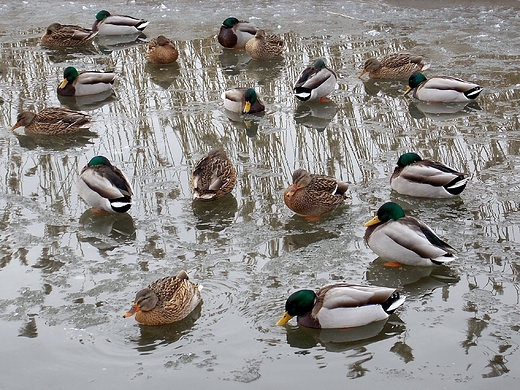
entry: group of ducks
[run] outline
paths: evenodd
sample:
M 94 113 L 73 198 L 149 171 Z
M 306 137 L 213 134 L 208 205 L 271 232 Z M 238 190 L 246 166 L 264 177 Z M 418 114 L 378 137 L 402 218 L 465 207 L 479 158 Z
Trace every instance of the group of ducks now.
M 296 315 L 300 325 L 317 328 L 352 328 L 388 318 L 406 299 L 394 288 L 335 283 L 316 290 L 299 290 L 288 298 L 285 306 L 286 312 L 276 325 L 283 325 Z M 389 261 L 388 265 L 429 266 L 446 263 L 455 259 L 454 249 L 441 239 L 425 223 L 406 215 L 397 203 L 387 202 L 380 207 L 375 217 L 366 223 L 365 242 L 376 254 Z M 429 102 L 456 102 L 474 100 L 482 90 L 480 86 L 456 78 L 439 76 L 428 79 L 419 71 L 429 68 L 423 57 L 402 53 L 396 53 L 387 56 L 380 61 L 374 58 L 367 59 L 360 77 L 367 72 L 371 78 L 409 78 L 409 87 L 405 94 L 412 91 L 415 98 Z M 146 325 L 160 325 L 178 321 L 188 316 L 201 302 L 201 286 L 190 281 L 185 270 L 176 275 L 159 279 L 137 293 L 131 308 L 124 317 L 135 315 L 137 321 Z M 459 195 L 467 185 L 468 175 L 450 168 L 440 162 L 424 159 L 415 153 L 406 153 L 400 157 L 390 180 L 391 188 L 401 194 L 420 197 L 445 198 Z M 78 193 L 91 208 L 104 212 L 126 212 L 131 208 L 133 191 L 127 177 L 104 156 L 96 156 L 82 169 L 76 184 Z M 292 184 L 284 191 L 284 202 L 295 213 L 313 221 L 348 201 L 348 184 L 331 177 L 297 169 L 292 176 Z M 41 39 L 42 45 L 65 47 L 90 44 L 98 34 L 117 35 L 140 33 L 148 25 L 147 21 L 123 15 L 113 15 L 104 10 L 97 13 L 92 31 L 81 27 L 55 23 L 49 26 Z M 223 149 L 214 149 L 195 163 L 190 180 L 194 199 L 209 201 L 220 199 L 233 190 L 236 182 L 236 169 Z M 230 17 L 223 22 L 218 35 L 218 42 L 226 48 L 247 51 L 252 58 L 262 61 L 280 55 L 284 48 L 283 40 L 256 27 L 251 23 Z M 25 111 L 20 113 L 12 129 L 23 125 L 27 133 L 64 134 L 86 129 L 89 119 L 87 115 L 62 108 L 47 108 L 37 114 Z M 312 66 L 304 70 L 293 88 L 296 98 L 303 101 L 324 101 L 335 88 L 337 81 L 336 73 L 327 67 L 322 59 L 317 59 Z M 58 87 L 58 94 L 65 96 L 79 96 L 100 93 L 111 87 L 116 74 L 108 72 L 78 72 L 73 66 L 64 69 L 64 78 Z M 237 88 L 223 92 L 224 108 L 241 113 L 262 112 L 266 108 L 254 88 Z M 146 57 L 150 62 L 167 63 L 176 61 L 178 54 L 172 41 L 162 35 L 150 41 Z

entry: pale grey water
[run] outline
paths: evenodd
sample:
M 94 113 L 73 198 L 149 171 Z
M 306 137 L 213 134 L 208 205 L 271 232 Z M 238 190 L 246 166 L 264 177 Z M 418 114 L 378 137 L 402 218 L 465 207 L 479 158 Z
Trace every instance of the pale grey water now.
M 93 1 L 86 3 L 45 1 L 0 3 L 0 217 L 0 354 L 1 389 L 43 388 L 63 389 L 168 387 L 263 388 L 294 385 L 305 388 L 324 386 L 364 389 L 377 387 L 482 388 L 514 385 L 520 374 L 519 241 L 518 191 L 520 75 L 520 2 L 456 1 L 446 5 L 420 1 L 216 2 Z M 294 321 L 287 327 L 274 327 L 289 292 L 341 280 L 400 287 L 409 300 L 383 327 L 374 326 L 351 332 L 320 332 L 299 328 Z M 150 19 L 148 38 L 163 33 L 176 41 L 180 50 L 179 63 L 164 70 L 145 64 L 143 45 L 112 51 L 58 52 L 37 45 L 44 28 L 54 21 L 90 26 L 100 8 Z M 386 269 L 363 242 L 363 224 L 388 199 L 400 202 L 409 213 L 427 222 L 459 252 L 459 259 L 446 267 Z M 450 74 L 479 83 L 486 88 L 475 104 L 454 115 L 431 115 L 403 95 L 405 82 L 363 82 L 356 77 L 365 59 L 394 51 L 406 51 L 428 55 L 433 64 L 427 75 Z M 60 105 L 54 90 L 68 64 L 83 69 L 113 69 L 119 74 L 113 98 L 103 102 L 66 102 L 93 115 L 92 136 L 55 140 L 9 132 L 19 110 Z M 132 319 L 121 318 L 137 291 L 159 277 L 175 273 L 186 268 L 193 280 L 204 285 L 200 318 L 158 328 L 141 327 Z M 399 154 L 412 150 L 473 174 L 461 199 L 446 201 L 414 200 L 391 193 L 388 180 Z M 105 155 L 128 174 L 136 191 L 135 204 L 127 215 L 99 217 L 91 215 L 73 187 L 80 168 L 96 154 Z M 299 166 L 350 181 L 353 201 L 313 224 L 294 216 L 283 204 L 282 195 L 293 170 Z M 249 20 L 284 37 L 288 47 L 281 60 L 266 63 L 246 62 L 242 56 L 222 51 L 214 37 L 222 21 L 230 15 Z M 193 162 L 214 146 L 224 146 L 240 172 L 233 196 L 214 205 L 193 205 L 188 180 Z M 298 105 L 291 93 L 292 84 L 303 68 L 319 56 L 339 73 L 339 84 L 330 104 L 321 107 Z M 264 116 L 243 118 L 225 113 L 220 97 L 222 90 L 237 85 L 255 85 L 268 105 Z

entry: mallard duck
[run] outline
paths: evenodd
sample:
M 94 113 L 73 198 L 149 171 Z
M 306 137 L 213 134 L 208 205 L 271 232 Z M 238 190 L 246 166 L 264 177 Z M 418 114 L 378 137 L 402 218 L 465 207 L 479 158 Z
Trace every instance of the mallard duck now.
M 96 15 L 96 20 L 93 25 L 92 30 L 99 33 L 100 36 L 113 35 L 126 35 L 139 34 L 148 26 L 149 22 L 145 20 L 123 15 L 114 15 L 105 10 L 101 10 Z
M 185 318 L 197 307 L 201 300 L 201 292 L 202 286 L 191 282 L 185 270 L 182 270 L 175 276 L 164 277 L 153 282 L 147 288 L 140 290 L 137 294 L 130 310 L 123 316 L 127 318 L 135 314 L 135 319 L 140 323 L 146 325 L 159 325 L 168 324 L 179 321 Z
M 77 46 L 88 45 L 92 43 L 97 33 L 79 26 L 73 25 L 63 25 L 58 23 L 54 23 L 48 26 L 40 41 L 41 45 L 48 46 L 68 47 Z
M 337 82 L 337 74 L 331 69 L 326 67 L 325 62 L 321 59 L 319 59 L 314 62 L 313 66 L 307 68 L 303 71 L 294 88 L 295 96 L 302 101 L 316 101 L 314 100 L 327 101 L 325 97 L 333 91 Z
M 112 87 L 116 74 L 108 72 L 86 71 L 78 72 L 76 68 L 72 67 L 66 67 L 63 74 L 64 79 L 57 88 L 58 95 L 65 96 L 80 96 L 93 95 L 112 90 Z
M 409 86 L 405 92 L 405 95 L 413 90 L 413 97 L 419 100 L 434 103 L 468 102 L 477 98 L 484 88 L 476 84 L 468 82 L 458 78 L 446 76 L 435 76 L 428 79 L 421 73 L 417 72 L 410 76 L 409 81 Z
M 16 123 L 11 128 L 12 131 L 21 126 L 25 126 L 25 133 L 32 134 L 59 135 L 69 134 L 88 130 L 88 125 L 90 121 L 90 117 L 86 114 L 80 112 L 74 111 L 59 107 L 51 107 L 43 110 L 36 114 L 28 111 L 23 111 L 18 114 Z
M 173 41 L 160 34 L 158 37 L 151 40 L 148 45 L 148 49 L 146 53 L 146 58 L 149 62 L 157 64 L 165 64 L 174 63 L 178 58 L 178 51 Z
M 366 60 L 363 71 L 358 76 L 360 79 L 365 73 L 369 73 L 369 77 L 374 79 L 391 78 L 407 78 L 415 72 L 428 69 L 431 65 L 426 62 L 423 56 L 404 53 L 393 53 L 383 57 L 380 62 L 377 58 L 370 58 Z
M 99 211 L 105 211 L 113 213 L 122 213 L 126 212 L 131 208 L 133 191 L 131 186 L 128 180 L 121 170 L 111 164 L 107 158 L 102 156 L 97 156 L 92 158 L 86 166 L 82 169 L 76 184 L 77 190 L 82 199 L 91 207 Z
M 325 213 L 333 210 L 337 207 L 345 202 L 349 198 L 346 194 L 348 187 L 347 183 L 339 181 L 335 178 L 323 175 L 312 174 L 303 169 L 297 169 L 292 176 L 293 183 L 284 191 L 284 201 L 287 206 L 298 215 L 309 217 L 318 217 Z
M 193 190 L 193 195 L 194 199 L 199 199 L 205 201 L 209 201 L 218 199 L 231 192 L 235 185 L 236 181 L 236 170 L 226 153 L 221 149 L 213 149 L 196 163 L 192 173 L 190 183 Z
M 424 223 L 412 217 L 405 216 L 404 210 L 397 203 L 387 202 L 380 207 L 375 217 L 363 225 L 367 227 L 364 238 L 368 246 L 380 257 L 392 261 L 386 265 L 392 266 L 405 265 L 424 266 L 439 265 L 452 261 L 457 258 L 452 247 L 442 240 Z
M 281 54 L 284 49 L 284 41 L 276 35 L 267 35 L 264 30 L 258 29 L 255 36 L 246 43 L 245 48 L 246 52 L 254 59 L 259 60 L 267 60 L 277 56 Z
M 316 291 L 310 290 L 300 290 L 290 295 L 285 304 L 285 313 L 275 325 L 285 325 L 292 317 L 297 316 L 297 321 L 300 325 L 312 328 L 352 328 L 366 325 L 373 322 L 385 320 L 400 306 L 404 303 L 405 297 L 400 295 L 398 291 L 394 288 L 358 285 L 345 283 L 337 283 L 324 286 Z
M 253 88 L 233 88 L 222 93 L 221 97 L 224 101 L 224 106 L 227 110 L 238 113 L 254 113 L 263 112 L 265 109 L 264 103 Z
M 247 42 L 255 36 L 257 29 L 253 24 L 247 21 L 241 21 L 234 17 L 230 17 L 225 19 L 220 28 L 218 35 L 218 41 L 223 47 L 231 49 L 244 49 Z
M 410 196 L 436 198 L 446 198 L 459 195 L 464 190 L 469 179 L 468 175 L 453 169 L 440 162 L 427 159 L 422 159 L 417 153 L 407 153 L 400 156 L 398 160 L 397 165 L 390 179 L 391 187 L 398 193 Z

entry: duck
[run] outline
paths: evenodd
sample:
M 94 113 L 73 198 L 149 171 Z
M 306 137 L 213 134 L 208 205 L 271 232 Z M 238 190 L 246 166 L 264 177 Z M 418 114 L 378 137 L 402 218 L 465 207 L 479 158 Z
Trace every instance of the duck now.
M 63 80 L 58 87 L 57 90 L 58 95 L 65 96 L 84 96 L 97 94 L 112 90 L 112 88 L 116 74 L 109 72 L 87 71 L 77 72 L 79 71 L 75 68 L 71 66 L 65 68 L 63 74 Z
M 224 106 L 227 110 L 238 113 L 257 113 L 265 111 L 265 107 L 264 103 L 254 88 L 233 88 L 222 93 L 221 97 L 224 102 Z
M 202 285 L 191 282 L 186 271 L 182 270 L 175 276 L 170 276 L 161 278 L 153 282 L 147 287 L 137 292 L 135 299 L 129 311 L 122 315 L 125 319 L 135 314 L 136 321 L 144 325 L 154 326 L 174 323 L 185 318 L 198 306 L 201 301 L 201 295 Z
M 16 123 L 10 128 L 13 130 L 24 125 L 26 134 L 61 135 L 70 134 L 88 130 L 88 126 L 90 122 L 90 116 L 86 114 L 79 112 L 59 107 L 49 107 L 37 113 L 29 111 L 23 111 L 18 114 Z
M 430 227 L 415 218 L 405 215 L 404 211 L 399 204 L 392 202 L 387 202 L 378 209 L 376 216 L 363 225 L 367 227 L 364 237 L 365 241 L 372 251 L 382 258 L 389 260 L 385 265 L 395 267 L 403 265 L 420 266 L 429 266 L 445 264 L 457 258 L 454 248 L 439 238 Z
M 419 100 L 431 103 L 445 103 L 468 102 L 477 98 L 484 88 L 477 84 L 465 81 L 458 78 L 447 76 L 435 76 L 428 79 L 420 72 L 415 72 L 409 78 L 409 85 L 404 94 L 406 95 L 413 90 L 412 96 Z
M 245 45 L 245 50 L 253 59 L 258 60 L 268 60 L 273 58 L 281 54 L 284 49 L 284 41 L 279 37 L 275 35 L 268 35 L 263 29 L 258 29 L 254 37 L 248 41 Z
M 394 79 L 405 78 L 409 78 L 414 73 L 419 71 L 428 69 L 431 66 L 426 61 L 424 57 L 420 55 L 414 55 L 406 53 L 394 53 L 387 55 L 380 60 L 376 58 L 370 58 L 366 60 L 363 70 L 358 76 L 360 79 L 365 73 L 369 73 L 369 78 L 376 79 L 386 79 L 390 78 Z
M 112 14 L 105 10 L 101 10 L 96 15 L 96 20 L 93 25 L 92 30 L 99 33 L 99 36 L 120 35 L 127 35 L 140 34 L 148 26 L 149 22 L 143 19 L 135 18 L 131 16 Z
M 91 30 L 75 25 L 63 25 L 59 23 L 53 23 L 48 26 L 40 41 L 41 45 L 45 46 L 66 47 L 70 47 L 88 45 L 92 43 L 97 33 Z
M 248 21 L 241 21 L 234 17 L 230 17 L 225 19 L 220 28 L 217 38 L 219 43 L 224 47 L 230 49 L 236 49 L 240 50 L 245 48 L 246 43 L 255 36 L 257 29 L 253 24 Z
M 409 152 L 400 156 L 390 180 L 391 188 L 397 192 L 404 195 L 419 197 L 436 198 L 448 198 L 460 195 L 465 188 L 469 179 L 469 175 L 465 173 L 457 171 L 440 162 L 429 159 L 423 159 L 416 153 Z
M 151 40 L 148 44 L 148 49 L 146 53 L 146 58 L 149 62 L 157 64 L 167 64 L 174 63 L 178 58 L 178 51 L 175 45 L 172 40 L 160 34 L 158 37 Z
M 298 324 L 309 328 L 330 329 L 352 328 L 367 325 L 373 322 L 386 320 L 395 310 L 403 304 L 406 298 L 399 293 L 396 288 L 351 284 L 343 282 L 325 285 L 316 291 L 306 289 L 297 291 L 291 294 L 286 301 L 284 314 L 276 325 L 283 325 L 296 315 Z
M 317 174 L 312 174 L 303 169 L 298 169 L 293 172 L 292 179 L 292 184 L 284 191 L 284 201 L 288 208 L 300 216 L 308 217 L 308 220 L 318 219 L 322 215 L 333 210 L 350 199 L 346 193 L 348 189 L 348 184 L 329 176 Z
M 296 98 L 302 101 L 331 101 L 325 97 L 330 94 L 335 89 L 337 81 L 337 75 L 333 70 L 327 67 L 323 59 L 317 59 L 312 66 L 307 68 L 304 70 L 293 88 Z
M 193 198 L 204 201 L 211 201 L 219 199 L 232 191 L 236 183 L 236 169 L 224 150 L 220 148 L 217 148 L 212 150 L 198 161 L 195 165 L 192 172 L 190 182 L 193 192 Z
M 132 188 L 128 180 L 122 171 L 116 167 L 104 156 L 94 156 L 81 171 L 76 184 L 77 191 L 81 198 L 93 209 L 98 212 L 121 213 L 127 212 L 131 208 L 133 192 Z

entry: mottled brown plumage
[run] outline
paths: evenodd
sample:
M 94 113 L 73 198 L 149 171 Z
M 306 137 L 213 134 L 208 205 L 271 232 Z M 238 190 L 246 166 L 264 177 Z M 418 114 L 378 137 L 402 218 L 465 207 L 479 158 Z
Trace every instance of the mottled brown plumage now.
M 148 49 L 146 53 L 146 58 L 149 62 L 159 64 L 165 64 L 174 63 L 178 58 L 178 51 L 174 44 L 172 40 L 160 34 L 158 37 L 151 40 L 148 45 Z
M 365 62 L 363 71 L 357 77 L 362 77 L 365 73 L 369 73 L 369 77 L 374 79 L 385 78 L 408 78 L 412 73 L 422 70 L 428 69 L 430 64 L 425 62 L 424 57 L 419 55 L 415 56 L 407 53 L 392 53 L 382 58 L 380 61 L 375 58 L 370 58 Z
M 221 149 L 214 149 L 197 162 L 192 172 L 190 184 L 193 190 L 193 194 L 194 198 L 206 201 L 215 200 L 220 198 L 226 194 L 231 192 L 235 185 L 236 181 L 236 170 L 226 153 Z
M 299 169 L 294 172 L 292 177 L 293 183 L 284 191 L 284 199 L 285 203 L 291 210 L 300 215 L 305 216 L 319 216 L 334 209 L 345 202 L 349 198 L 346 194 L 348 187 L 347 183 L 339 181 L 335 178 L 323 175 L 312 174 L 303 169 Z
M 23 111 L 18 114 L 16 124 L 12 126 L 11 131 L 21 126 L 25 126 L 25 133 L 35 134 L 56 135 L 70 134 L 76 132 L 88 130 L 88 125 L 90 118 L 88 115 L 75 111 L 70 110 L 59 107 L 53 107 L 42 110 L 38 114 L 27 111 Z
M 167 324 L 179 321 L 186 317 L 197 307 L 201 300 L 201 296 L 200 291 L 203 286 L 190 282 L 187 273 L 183 270 L 175 276 L 164 277 L 153 282 L 146 288 L 138 292 L 131 308 L 128 312 L 124 314 L 125 318 L 135 314 L 135 319 L 140 323 L 146 325 L 160 325 Z
M 46 30 L 41 39 L 41 45 L 48 46 L 69 47 L 86 45 L 91 44 L 97 34 L 91 30 L 75 25 L 64 25 L 57 23 L 52 23 Z
M 256 33 L 255 37 L 251 39 L 246 43 L 245 48 L 246 52 L 254 59 L 261 60 L 267 60 L 277 56 L 281 54 L 284 49 L 284 41 L 276 35 L 267 35 L 264 30 L 259 29 Z

